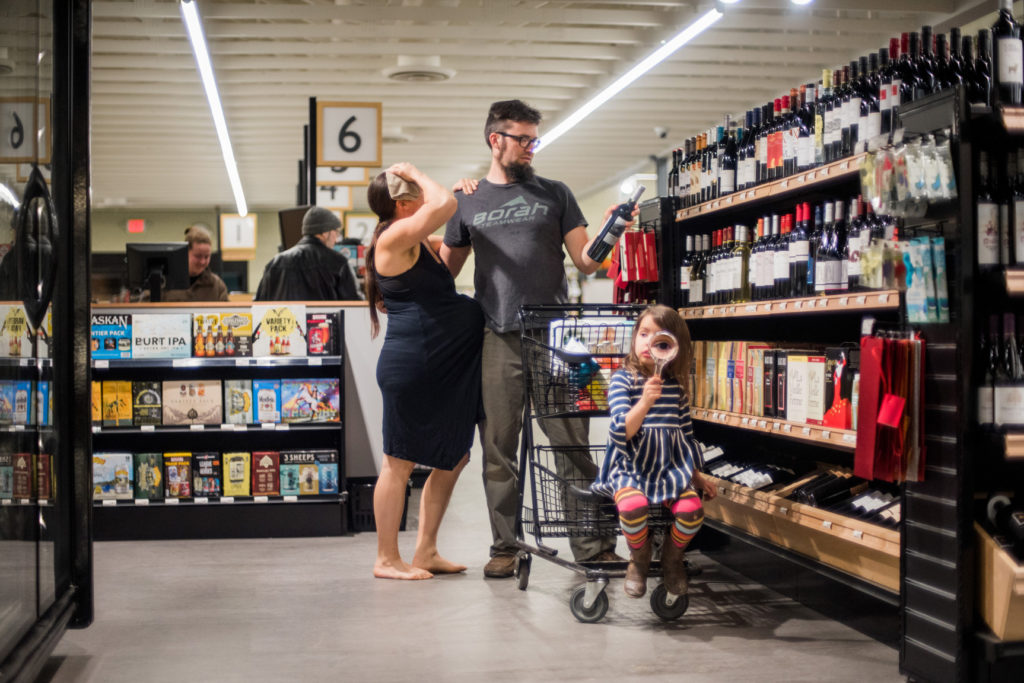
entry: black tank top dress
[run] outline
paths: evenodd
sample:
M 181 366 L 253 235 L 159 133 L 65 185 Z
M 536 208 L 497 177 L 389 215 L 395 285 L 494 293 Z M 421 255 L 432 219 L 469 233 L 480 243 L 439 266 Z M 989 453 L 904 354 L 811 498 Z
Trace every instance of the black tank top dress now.
M 476 422 L 482 417 L 481 390 L 481 361 L 484 321 L 482 310 L 476 301 L 456 292 L 453 278 L 445 265 L 437 260 L 422 243 L 419 258 L 410 270 L 393 277 L 377 276 L 387 314 L 386 335 L 377 366 L 377 380 L 383 396 L 383 452 L 390 456 L 445 470 L 452 470 L 471 448 Z

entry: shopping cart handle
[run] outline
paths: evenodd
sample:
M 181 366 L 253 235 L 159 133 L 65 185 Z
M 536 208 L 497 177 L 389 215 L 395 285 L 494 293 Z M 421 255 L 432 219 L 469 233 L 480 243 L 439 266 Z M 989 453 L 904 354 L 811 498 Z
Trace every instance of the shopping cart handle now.
M 552 348 L 552 353 L 560 360 L 565 363 L 582 365 L 594 362 L 591 354 L 584 352 L 572 351 L 556 348 Z
M 567 488 L 571 496 L 584 501 L 600 501 L 606 497 L 599 494 L 595 493 L 588 489 L 582 489 L 573 485 L 568 485 Z

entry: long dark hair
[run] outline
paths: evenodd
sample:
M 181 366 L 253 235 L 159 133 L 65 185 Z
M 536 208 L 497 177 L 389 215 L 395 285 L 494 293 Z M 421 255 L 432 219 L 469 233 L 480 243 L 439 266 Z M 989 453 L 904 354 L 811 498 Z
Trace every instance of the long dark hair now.
M 377 242 L 383 231 L 387 229 L 394 220 L 396 208 L 396 201 L 391 199 L 387 184 L 386 173 L 381 172 L 368 186 L 367 196 L 370 209 L 378 216 L 379 221 L 374 231 L 370 245 L 366 253 L 365 264 L 366 269 L 365 282 L 371 325 L 371 337 L 375 338 L 379 333 L 378 307 L 382 302 L 382 297 L 378 284 L 374 258 Z
M 625 368 L 638 376 L 645 376 L 643 366 L 636 352 L 636 339 L 641 323 L 649 317 L 658 327 L 671 333 L 677 338 L 679 349 L 676 358 L 665 366 L 662 372 L 663 377 L 672 377 L 680 384 L 683 395 L 687 395 L 692 361 L 692 348 L 690 335 L 684 319 L 672 308 L 661 304 L 648 307 L 637 319 L 632 334 L 631 349 L 624 362 Z

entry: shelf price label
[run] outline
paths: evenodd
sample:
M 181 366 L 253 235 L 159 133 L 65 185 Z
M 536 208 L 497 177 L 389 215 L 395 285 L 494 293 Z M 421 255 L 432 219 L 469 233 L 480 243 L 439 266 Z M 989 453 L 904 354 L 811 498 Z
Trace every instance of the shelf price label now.
M 338 102 L 318 102 L 316 104 L 317 157 L 316 166 L 352 167 L 380 167 L 382 163 L 382 138 L 381 133 L 382 103 Z
M 803 427 L 802 430 L 803 435 L 808 436 L 810 436 L 812 430 L 808 427 Z
M 844 434 L 842 438 L 843 442 L 851 444 L 856 444 L 856 434 Z
M 149 499 L 134 499 L 134 504 L 137 506 L 147 506 L 151 503 Z

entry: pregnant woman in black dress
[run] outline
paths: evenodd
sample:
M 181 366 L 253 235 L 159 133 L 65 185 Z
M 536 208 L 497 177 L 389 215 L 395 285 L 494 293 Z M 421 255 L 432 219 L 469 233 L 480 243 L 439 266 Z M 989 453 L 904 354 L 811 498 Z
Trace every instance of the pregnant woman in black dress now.
M 374 494 L 374 510 L 379 542 L 373 575 L 380 578 L 427 579 L 438 573 L 463 572 L 467 567 L 445 560 L 437 551 L 437 532 L 458 476 L 467 463 L 480 408 L 480 366 L 484 320 L 479 304 L 455 291 L 454 280 L 431 244 L 431 234 L 452 216 L 457 206 L 453 195 L 409 163 L 399 163 L 377 176 L 368 189 L 369 206 L 380 219 L 367 255 L 366 283 L 373 335 L 378 333 L 377 307 L 387 312 L 386 336 L 376 371 L 383 398 L 384 459 Z M 416 548 L 411 564 L 404 563 L 398 550 L 398 536 L 407 483 L 415 463 L 433 468 L 422 491 Z

